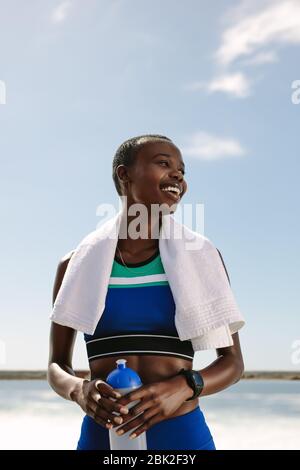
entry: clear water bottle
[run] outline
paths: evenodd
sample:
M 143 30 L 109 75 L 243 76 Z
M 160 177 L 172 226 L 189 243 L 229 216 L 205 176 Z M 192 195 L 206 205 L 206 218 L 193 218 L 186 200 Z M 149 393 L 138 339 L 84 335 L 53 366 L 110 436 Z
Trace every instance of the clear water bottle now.
M 126 366 L 126 359 L 120 359 L 116 361 L 117 367 L 106 377 L 106 382 L 123 396 L 132 391 L 142 386 L 143 385 L 139 376 L 134 370 Z M 120 428 L 114 428 L 109 430 L 110 448 L 112 450 L 147 450 L 146 432 L 145 431 L 137 437 L 131 440 L 129 436 L 135 429 L 128 430 L 124 435 L 118 436 L 115 431 Z M 140 400 L 136 400 L 125 406 L 129 409 L 141 401 Z M 120 416 L 118 412 L 113 412 L 114 415 Z M 140 415 L 135 415 L 132 419 L 134 419 Z M 123 422 L 120 426 L 121 428 L 124 424 Z M 120 415 L 124 417 L 129 415 Z

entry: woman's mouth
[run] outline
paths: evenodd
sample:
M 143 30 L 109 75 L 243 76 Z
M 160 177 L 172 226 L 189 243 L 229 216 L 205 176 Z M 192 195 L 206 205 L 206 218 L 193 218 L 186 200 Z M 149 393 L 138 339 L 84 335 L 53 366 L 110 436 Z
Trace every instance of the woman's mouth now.
M 173 186 L 169 185 L 171 186 L 166 186 L 160 189 L 164 192 L 164 193 L 172 199 L 172 200 L 177 201 L 179 200 L 181 196 L 181 192 L 180 189 L 175 186 Z

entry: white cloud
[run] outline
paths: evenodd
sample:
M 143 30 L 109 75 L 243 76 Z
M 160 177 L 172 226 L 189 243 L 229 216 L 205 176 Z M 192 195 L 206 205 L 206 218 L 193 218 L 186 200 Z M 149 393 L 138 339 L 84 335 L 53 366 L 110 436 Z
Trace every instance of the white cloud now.
M 199 81 L 193 82 L 185 87 L 185 89 L 193 91 L 204 89 L 208 92 L 211 93 L 219 91 L 220 92 L 224 92 L 228 94 L 236 97 L 241 98 L 247 97 L 250 93 L 250 82 L 248 78 L 241 72 L 236 73 L 228 74 L 221 75 L 214 78 L 209 82 Z
M 198 131 L 189 138 L 189 145 L 185 147 L 182 145 L 182 151 L 183 155 L 184 155 L 196 158 L 200 160 L 213 160 L 231 157 L 238 157 L 244 155 L 245 151 L 237 140 L 231 138 L 219 137 L 202 131 Z
M 51 18 L 52 22 L 56 23 L 60 23 L 64 21 L 65 21 L 66 18 L 70 8 L 72 4 L 71 1 L 65 1 L 61 3 L 56 7 L 54 9 L 52 12 Z
M 209 92 L 214 92 L 219 91 L 234 95 L 241 98 L 249 95 L 250 91 L 250 83 L 246 76 L 242 72 L 237 72 L 237 73 L 220 76 L 213 79 L 207 86 Z
M 273 63 L 278 62 L 279 58 L 275 51 L 270 51 L 266 52 L 261 52 L 257 54 L 250 58 L 243 61 L 243 65 L 260 65 L 268 63 Z
M 233 26 L 227 28 L 222 35 L 222 43 L 216 53 L 216 60 L 222 65 L 227 66 L 242 57 L 256 53 L 260 48 L 270 44 L 286 43 L 293 44 L 300 43 L 300 4 L 299 0 L 273 0 L 259 10 L 240 18 Z
M 203 89 L 211 93 L 216 92 L 223 92 L 238 98 L 244 98 L 250 95 L 251 88 L 256 80 L 248 77 L 249 69 L 247 73 L 240 71 L 230 72 L 231 65 L 239 61 L 239 67 L 263 65 L 278 62 L 277 50 L 279 46 L 290 44 L 300 44 L 300 0 L 242 0 L 238 5 L 224 14 L 225 24 L 220 45 L 214 56 L 219 69 L 211 80 L 207 82 L 195 82 L 187 86 L 186 89 L 195 90 Z

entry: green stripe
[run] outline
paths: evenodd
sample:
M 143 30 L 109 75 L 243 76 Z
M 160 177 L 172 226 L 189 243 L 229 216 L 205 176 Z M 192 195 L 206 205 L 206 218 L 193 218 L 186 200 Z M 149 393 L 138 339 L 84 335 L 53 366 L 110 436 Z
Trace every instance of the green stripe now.
M 169 285 L 168 281 L 157 281 L 159 282 L 154 282 L 135 284 L 128 284 L 124 285 L 124 284 L 118 285 L 112 284 L 114 285 L 109 284 L 108 288 L 129 288 L 136 287 L 155 286 Z

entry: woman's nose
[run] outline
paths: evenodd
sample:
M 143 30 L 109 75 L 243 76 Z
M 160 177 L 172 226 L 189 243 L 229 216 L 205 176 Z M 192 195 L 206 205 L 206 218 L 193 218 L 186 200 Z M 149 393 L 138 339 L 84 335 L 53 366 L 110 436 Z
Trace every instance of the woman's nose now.
M 172 169 L 170 172 L 171 175 L 176 176 L 181 182 L 184 178 L 183 173 L 182 174 L 181 170 Z

